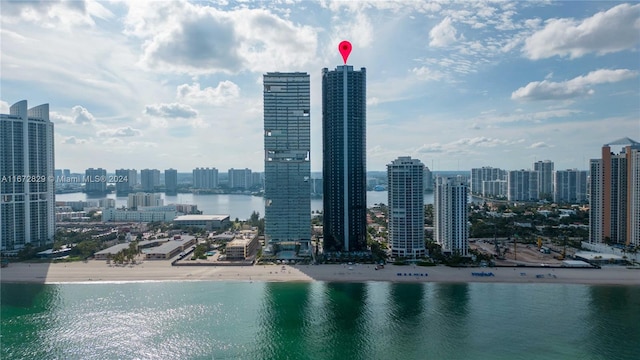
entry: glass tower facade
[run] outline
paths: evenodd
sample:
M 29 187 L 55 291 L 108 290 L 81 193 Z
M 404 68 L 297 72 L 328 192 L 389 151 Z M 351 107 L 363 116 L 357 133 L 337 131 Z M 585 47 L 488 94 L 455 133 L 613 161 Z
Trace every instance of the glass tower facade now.
M 311 236 L 310 173 L 310 76 L 306 73 L 285 73 L 275 72 L 264 74 L 263 79 L 265 170 L 264 176 L 265 188 L 265 239 L 269 249 L 277 253 L 284 251 L 296 251 L 297 255 L 311 256 L 310 240 Z
M 362 68 L 358 71 L 354 71 L 353 66 L 344 65 L 330 71 L 324 67 L 322 71 L 323 160 L 323 227 L 325 252 L 343 251 L 344 252 L 363 251 L 367 250 L 366 234 L 366 69 Z

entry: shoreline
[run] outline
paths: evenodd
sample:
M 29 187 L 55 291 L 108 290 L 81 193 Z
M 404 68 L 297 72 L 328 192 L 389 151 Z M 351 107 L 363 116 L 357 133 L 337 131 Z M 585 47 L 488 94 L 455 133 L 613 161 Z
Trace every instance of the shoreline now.
M 414 266 L 387 265 L 384 269 L 374 271 L 374 265 L 361 264 L 355 265 L 280 265 L 224 266 L 171 266 L 170 262 L 161 260 L 145 261 L 139 264 L 122 266 L 108 265 L 105 261 L 89 260 L 88 262 L 58 263 L 13 263 L 0 270 L 0 283 L 32 283 L 51 284 L 74 283 L 107 283 L 197 281 L 286 282 L 367 282 L 442 283 L 510 283 L 608 285 L 640 286 L 640 270 L 621 267 L 605 267 L 601 269 L 501 267 L 495 268 L 454 268 L 443 266 L 426 267 Z

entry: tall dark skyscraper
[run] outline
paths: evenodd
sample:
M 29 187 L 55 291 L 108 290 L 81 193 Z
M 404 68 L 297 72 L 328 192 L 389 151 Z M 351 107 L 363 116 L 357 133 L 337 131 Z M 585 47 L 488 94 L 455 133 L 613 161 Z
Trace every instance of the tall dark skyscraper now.
M 322 71 L 322 106 L 323 128 L 323 204 L 324 250 L 329 252 L 334 251 L 363 251 L 367 249 L 366 236 L 366 69 L 362 68 L 358 71 L 354 71 L 353 66 L 344 65 L 330 71 L 326 67 Z

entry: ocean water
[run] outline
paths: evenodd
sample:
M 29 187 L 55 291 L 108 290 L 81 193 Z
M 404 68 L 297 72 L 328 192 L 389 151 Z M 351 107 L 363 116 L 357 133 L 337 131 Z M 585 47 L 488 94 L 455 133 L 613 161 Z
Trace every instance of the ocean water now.
M 533 284 L 418 284 L 373 282 L 363 283 L 324 283 L 204 282 L 158 282 L 79 284 L 1 284 L 0 359 L 358 359 L 637 359 L 640 352 L 640 287 Z

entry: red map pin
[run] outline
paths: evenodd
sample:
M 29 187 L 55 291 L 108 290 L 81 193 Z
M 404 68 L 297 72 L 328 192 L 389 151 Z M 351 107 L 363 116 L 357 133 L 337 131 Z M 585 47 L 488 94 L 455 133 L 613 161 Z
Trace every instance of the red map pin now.
M 345 41 L 340 42 L 338 48 L 343 58 L 345 66 L 348 58 L 352 49 L 352 46 L 350 42 L 345 40 Z

